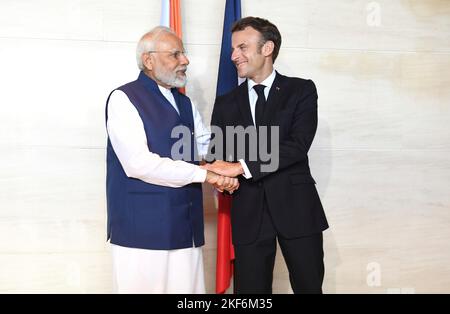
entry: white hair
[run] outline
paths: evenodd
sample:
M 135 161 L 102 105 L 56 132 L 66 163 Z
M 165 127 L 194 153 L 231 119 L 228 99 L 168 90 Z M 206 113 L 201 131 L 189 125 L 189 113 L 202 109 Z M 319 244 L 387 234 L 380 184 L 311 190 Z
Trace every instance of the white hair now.
M 137 45 L 136 52 L 136 57 L 137 65 L 140 70 L 144 70 L 145 68 L 142 61 L 142 54 L 156 49 L 156 44 L 160 36 L 167 33 L 171 34 L 176 35 L 170 28 L 163 26 L 157 26 L 142 36 Z

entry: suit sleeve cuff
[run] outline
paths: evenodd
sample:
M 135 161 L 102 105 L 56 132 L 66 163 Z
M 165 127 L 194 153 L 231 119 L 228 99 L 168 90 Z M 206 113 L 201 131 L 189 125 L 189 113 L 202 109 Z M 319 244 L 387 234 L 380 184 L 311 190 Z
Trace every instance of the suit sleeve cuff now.
M 242 159 L 239 160 L 239 161 L 244 171 L 243 177 L 247 179 L 251 179 L 252 178 L 252 174 L 250 173 L 249 169 L 246 164 L 244 160 Z

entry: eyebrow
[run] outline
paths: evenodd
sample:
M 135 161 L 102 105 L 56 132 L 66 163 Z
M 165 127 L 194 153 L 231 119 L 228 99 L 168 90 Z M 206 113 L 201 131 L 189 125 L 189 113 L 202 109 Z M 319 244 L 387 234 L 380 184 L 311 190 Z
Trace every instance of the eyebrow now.
M 236 48 L 238 48 L 242 49 L 242 47 L 248 45 L 246 43 L 243 43 L 239 44 Z M 231 50 L 233 52 L 235 48 L 233 48 L 233 46 Z

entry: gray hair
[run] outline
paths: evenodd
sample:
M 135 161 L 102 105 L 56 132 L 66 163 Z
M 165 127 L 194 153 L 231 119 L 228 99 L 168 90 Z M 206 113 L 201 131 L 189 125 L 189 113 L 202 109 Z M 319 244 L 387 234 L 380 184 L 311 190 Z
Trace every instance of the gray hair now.
M 142 36 L 137 45 L 136 52 L 136 57 L 137 65 L 140 70 L 144 70 L 145 68 L 142 62 L 142 54 L 146 53 L 146 52 L 156 50 L 156 44 L 159 38 L 163 34 L 167 34 L 167 33 L 171 34 L 176 35 L 170 28 L 163 26 L 157 26 Z

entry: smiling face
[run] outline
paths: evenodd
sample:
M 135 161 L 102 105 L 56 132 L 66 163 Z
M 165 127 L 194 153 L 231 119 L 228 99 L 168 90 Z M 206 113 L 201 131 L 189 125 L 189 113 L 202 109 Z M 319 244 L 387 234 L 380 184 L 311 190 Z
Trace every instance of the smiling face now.
M 262 45 L 262 37 L 260 33 L 251 27 L 246 27 L 244 30 L 233 32 L 232 37 L 232 54 L 231 58 L 237 69 L 238 75 L 240 77 L 251 79 L 258 83 L 264 80 L 272 72 L 273 66 L 272 58 L 273 46 L 273 42 L 268 41 Z
M 185 86 L 187 81 L 186 72 L 189 61 L 185 54 L 182 42 L 178 37 L 170 33 L 167 33 L 160 36 L 157 42 L 155 51 L 143 54 L 143 63 L 149 71 L 146 73 L 160 85 L 169 88 L 175 87 L 179 88 Z

